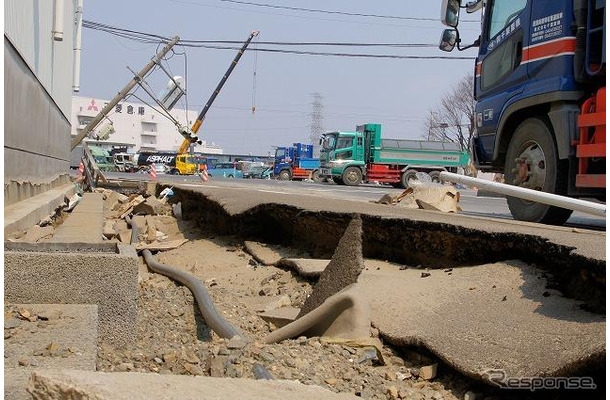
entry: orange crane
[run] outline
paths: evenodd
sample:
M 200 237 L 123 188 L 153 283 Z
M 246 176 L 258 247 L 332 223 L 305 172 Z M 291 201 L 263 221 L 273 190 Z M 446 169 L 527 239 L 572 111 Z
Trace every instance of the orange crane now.
M 185 138 L 177 153 L 180 155 L 188 153 L 191 144 L 196 143 L 202 144 L 197 135 L 196 135 L 202 124 L 208 111 L 237 64 L 244 52 L 251 42 L 259 33 L 259 31 L 252 31 L 233 61 L 208 100 L 205 104 L 197 119 L 193 124 L 190 130 L 185 127 L 179 127 L 179 132 Z

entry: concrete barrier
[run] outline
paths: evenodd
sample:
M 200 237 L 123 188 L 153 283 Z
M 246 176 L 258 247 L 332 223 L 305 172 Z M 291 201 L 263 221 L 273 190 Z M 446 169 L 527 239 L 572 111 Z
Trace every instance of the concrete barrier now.
M 135 250 L 130 246 L 120 244 L 104 243 L 97 244 L 79 243 L 62 244 L 58 243 L 5 243 L 4 292 L 4 300 L 9 303 L 36 304 L 97 304 L 99 312 L 99 330 L 100 340 L 120 346 L 135 340 L 136 326 L 138 283 L 138 270 L 139 262 Z

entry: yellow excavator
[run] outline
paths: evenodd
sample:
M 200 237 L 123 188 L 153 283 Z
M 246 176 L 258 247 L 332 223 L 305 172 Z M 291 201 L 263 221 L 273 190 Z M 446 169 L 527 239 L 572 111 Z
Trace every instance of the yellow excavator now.
M 176 158 L 176 168 L 180 174 L 193 174 L 204 168 L 204 164 L 200 164 L 201 157 L 189 154 L 190 146 L 195 143 L 202 144 L 198 137 L 197 133 L 201 126 L 209 109 L 213 103 L 246 49 L 254 38 L 259 34 L 259 31 L 252 31 L 219 83 L 205 105 L 190 129 L 183 126 L 178 127 L 180 134 L 185 138 L 178 151 L 178 155 Z

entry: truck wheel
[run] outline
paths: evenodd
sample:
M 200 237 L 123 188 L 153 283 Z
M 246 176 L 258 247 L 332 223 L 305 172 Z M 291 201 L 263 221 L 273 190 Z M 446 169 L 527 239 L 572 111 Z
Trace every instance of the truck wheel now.
M 311 175 L 312 180 L 315 182 L 322 182 L 324 181 L 324 177 L 321 175 L 319 170 L 314 170 Z
M 333 182 L 338 185 L 344 185 L 342 178 L 338 177 L 332 177 Z
M 431 171 L 427 174 L 430 176 L 432 182 L 439 183 L 441 182 L 440 175 L 440 171 Z
M 345 169 L 345 170 L 342 176 L 342 180 L 345 185 L 350 186 L 355 186 L 359 185 L 362 181 L 363 176 L 360 168 L 354 167 L 349 167 Z
M 407 169 L 403 174 L 401 178 L 401 183 L 403 188 L 405 188 L 405 189 L 409 187 L 409 181 L 413 180 L 417 180 L 417 171 L 412 169 Z
M 517 127 L 508 147 L 504 170 L 506 183 L 531 189 L 562 195 L 567 194 L 568 165 L 566 160 L 559 160 L 551 128 L 547 122 L 538 118 L 529 118 Z M 561 225 L 566 222 L 573 211 L 513 197 L 507 197 L 508 206 L 514 218 L 518 220 Z
M 282 180 L 287 181 L 291 179 L 291 175 L 289 170 L 282 170 L 279 174 L 279 180 Z

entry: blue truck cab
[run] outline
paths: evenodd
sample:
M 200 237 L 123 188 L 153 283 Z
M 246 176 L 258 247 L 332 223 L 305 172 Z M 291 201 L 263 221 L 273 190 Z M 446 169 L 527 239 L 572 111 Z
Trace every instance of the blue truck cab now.
M 321 179 L 319 174 L 320 160 L 313 157 L 313 145 L 300 143 L 294 143 L 289 147 L 276 147 L 273 170 L 274 175 L 281 180 L 300 180 L 312 178 L 315 182 Z
M 601 121 L 600 115 L 605 113 L 605 0 L 482 0 L 462 5 L 460 0 L 444 0 L 441 15 L 442 23 L 451 27 L 442 33 L 440 49 L 448 51 L 479 46 L 475 66 L 474 92 L 476 101 L 475 116 L 476 129 L 471 145 L 472 156 L 478 169 L 504 173 L 506 183 L 562 195 L 605 199 L 605 121 Z M 572 211 L 510 197 L 506 200 L 515 219 L 537 222 L 561 224 L 569 218 Z M 459 11 L 464 8 L 469 12 L 482 11 L 481 34 L 471 46 L 461 47 L 458 28 Z

